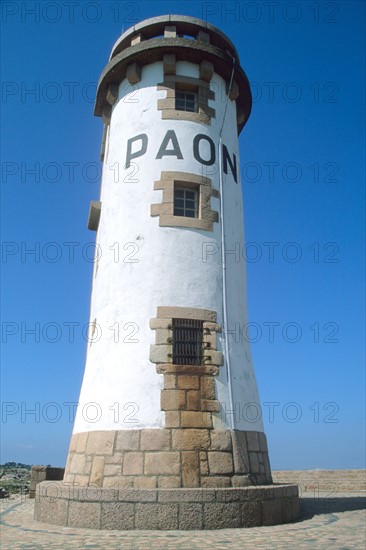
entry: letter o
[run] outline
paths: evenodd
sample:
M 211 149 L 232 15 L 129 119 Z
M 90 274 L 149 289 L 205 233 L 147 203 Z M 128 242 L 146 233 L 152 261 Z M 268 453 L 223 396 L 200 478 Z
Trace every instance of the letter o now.
M 215 145 L 212 139 L 204 134 L 198 134 L 194 137 L 193 144 L 193 153 L 195 160 L 206 166 L 210 166 L 214 164 L 216 159 Z M 200 143 L 203 139 L 205 141 L 209 144 L 210 150 L 210 158 L 207 160 L 202 158 L 200 154 L 199 147 Z
M 61 20 L 62 14 L 62 10 L 59 4 L 55 2 L 48 2 L 42 6 L 42 16 L 45 21 L 49 23 L 55 23 Z M 56 11 L 54 18 L 50 17 L 49 12 L 48 13 L 49 8 L 57 10 Z
M 85 4 L 84 5 L 82 9 L 82 16 L 86 21 L 94 23 L 95 22 L 99 21 L 102 15 L 102 11 L 98 3 L 94 2 L 89 2 Z M 89 12 L 89 8 L 94 8 L 95 12 L 95 13 L 94 17 L 91 17 L 88 12 Z
M 244 165 L 242 170 L 243 178 L 244 179 L 250 182 L 256 183 L 257 182 L 261 179 L 262 175 L 262 170 L 258 162 L 249 162 Z M 255 170 L 254 177 L 249 177 L 248 172 L 248 168 L 253 168 L 254 166 Z
M 282 329 L 282 335 L 285 341 L 291 343 L 295 343 L 299 341 L 301 339 L 302 335 L 302 330 L 299 324 L 295 322 L 287 322 Z M 296 328 L 296 333 L 294 337 L 290 338 L 288 331 L 288 330 L 292 328 Z
M 283 6 L 282 11 L 283 16 L 286 21 L 292 23 L 299 21 L 302 15 L 302 11 L 301 7 L 298 2 L 288 2 Z M 288 12 L 290 8 L 294 8 L 295 13 L 293 17 L 290 17 Z
M 47 322 L 42 328 L 42 336 L 45 341 L 49 343 L 53 343 L 57 342 L 61 339 L 62 335 L 62 330 L 58 323 L 52 322 Z M 55 328 L 56 330 L 56 334 L 53 338 L 48 335 L 48 329 L 51 328 Z
M 257 2 L 248 2 L 243 5 L 242 11 L 242 15 L 244 20 L 250 23 L 254 23 L 259 21 L 261 19 L 262 15 L 262 11 L 260 7 Z M 248 11 L 252 8 L 255 8 L 254 13 L 254 17 L 249 17 Z
M 244 341 L 245 340 L 251 343 L 255 343 L 259 341 L 262 335 L 262 330 L 259 324 L 254 322 L 249 322 L 243 326 L 243 331 L 242 329 Z M 251 327 L 255 327 L 256 331 L 256 335 L 252 337 L 249 336 L 249 330 Z
M 99 404 L 95 402 L 92 402 L 85 404 L 82 409 L 82 418 L 88 422 L 93 423 L 95 423 L 99 421 L 102 416 L 102 410 Z M 96 412 L 95 416 L 93 416 L 89 417 L 89 410 L 90 408 L 94 408 Z
M 242 412 L 242 416 L 245 421 L 253 423 L 258 422 L 262 417 L 262 412 L 261 408 L 259 404 L 255 402 L 250 402 L 243 405 Z M 248 413 L 249 408 L 254 408 L 256 413 L 256 417 L 251 417 Z
M 245 260 L 250 263 L 255 263 L 259 261 L 261 259 L 262 255 L 262 251 L 261 247 L 258 243 L 254 242 L 250 242 L 246 243 L 243 249 L 242 254 Z M 248 252 L 249 247 L 253 247 L 256 251 L 256 256 L 254 257 L 249 257 Z
M 62 415 L 62 410 L 59 404 L 55 402 L 50 402 L 45 404 L 42 408 L 42 418 L 48 422 L 52 423 L 56 423 L 57 422 L 61 419 Z M 48 409 L 53 406 L 56 410 L 56 416 L 50 418 L 48 415 Z
M 302 256 L 302 252 L 301 247 L 298 243 L 294 242 L 290 242 L 285 244 L 282 250 L 282 255 L 285 261 L 287 261 L 291 263 L 296 263 L 300 260 Z M 295 250 L 295 254 L 296 255 L 292 256 L 288 253 L 289 248 L 294 248 Z
M 302 95 L 302 92 L 301 87 L 298 83 L 294 82 L 289 82 L 283 86 L 282 93 L 283 98 L 284 100 L 289 102 L 290 103 L 294 103 L 300 100 Z M 289 94 L 289 89 L 294 87 L 295 91 L 295 95 L 291 96 Z
M 42 249 L 42 255 L 43 259 L 47 262 L 54 263 L 58 262 L 61 259 L 62 255 L 62 251 L 61 247 L 58 243 L 54 242 L 49 242 L 44 245 Z M 49 254 L 49 249 L 53 249 L 52 248 L 55 250 L 55 255 L 50 257 Z
M 301 407 L 298 403 L 294 402 L 290 402 L 285 404 L 282 410 L 282 414 L 283 418 L 286 422 L 292 423 L 296 423 L 300 420 L 302 416 L 302 412 Z M 296 413 L 297 414 L 293 417 L 288 415 L 288 409 L 291 408 L 291 407 L 295 409 Z

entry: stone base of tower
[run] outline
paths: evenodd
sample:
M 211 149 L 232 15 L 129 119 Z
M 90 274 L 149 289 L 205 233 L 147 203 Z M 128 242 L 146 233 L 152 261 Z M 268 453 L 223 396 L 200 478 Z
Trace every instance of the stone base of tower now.
M 272 481 L 265 434 L 261 432 L 209 429 L 202 426 L 194 428 L 175 428 L 85 432 L 73 434 L 63 482 L 43 482 L 38 485 L 35 502 L 35 520 L 73 527 L 128 530 L 133 529 L 212 529 L 271 525 L 295 521 L 299 516 L 298 489 L 296 485 L 273 485 Z
M 265 433 L 260 432 L 232 430 L 217 430 L 202 426 L 198 427 L 204 417 L 201 412 L 193 413 L 192 428 L 173 428 L 86 432 L 73 434 L 71 441 L 64 479 L 64 482 L 79 486 L 103 487 L 117 489 L 194 488 L 200 487 L 209 488 L 241 487 L 272 484 Z
M 131 530 L 192 530 L 234 528 L 273 525 L 294 521 L 299 518 L 298 486 L 294 485 L 271 485 L 242 488 L 138 489 L 113 489 L 89 487 L 76 487 L 63 482 L 53 481 L 37 484 L 34 519 L 38 521 L 71 527 L 98 529 Z

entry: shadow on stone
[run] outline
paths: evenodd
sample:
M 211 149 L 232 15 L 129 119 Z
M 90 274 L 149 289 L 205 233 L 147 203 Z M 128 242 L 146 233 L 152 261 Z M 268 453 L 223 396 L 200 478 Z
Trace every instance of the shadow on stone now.
M 316 515 L 337 513 L 355 510 L 363 510 L 366 506 L 366 497 L 362 496 L 355 496 L 353 497 L 338 497 L 334 498 L 320 497 L 304 497 L 300 498 L 301 516 L 298 521 L 302 521 L 310 519 Z

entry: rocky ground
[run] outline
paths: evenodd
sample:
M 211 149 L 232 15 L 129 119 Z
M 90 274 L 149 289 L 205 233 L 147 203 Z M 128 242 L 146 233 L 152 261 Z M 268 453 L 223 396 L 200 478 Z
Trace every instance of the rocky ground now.
M 29 491 L 30 477 L 31 465 L 23 464 L 21 463 L 9 462 L 4 464 L 0 465 L 0 498 L 4 498 L 13 494 L 27 494 Z

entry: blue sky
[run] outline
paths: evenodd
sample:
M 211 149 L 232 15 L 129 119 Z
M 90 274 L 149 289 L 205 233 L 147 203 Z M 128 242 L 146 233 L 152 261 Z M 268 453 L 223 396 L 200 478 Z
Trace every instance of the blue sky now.
M 63 466 L 72 430 L 73 404 L 77 402 L 84 368 L 86 343 L 82 330 L 88 322 L 94 234 L 85 228 L 90 201 L 99 197 L 101 121 L 92 115 L 95 84 L 108 59 L 112 45 L 124 29 L 145 18 L 172 12 L 200 17 L 220 28 L 234 43 L 252 86 L 254 101 L 251 117 L 240 137 L 241 165 L 244 195 L 250 338 L 273 469 L 364 467 L 364 415 L 365 411 L 364 346 L 364 224 L 365 51 L 364 2 L 149 2 L 82 2 L 51 2 L 2 2 L 2 307 L 2 460 Z

